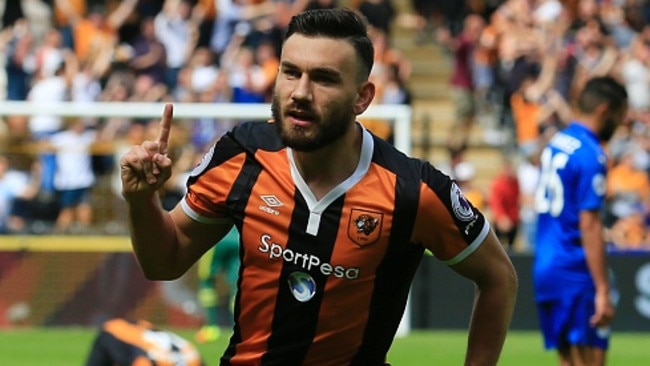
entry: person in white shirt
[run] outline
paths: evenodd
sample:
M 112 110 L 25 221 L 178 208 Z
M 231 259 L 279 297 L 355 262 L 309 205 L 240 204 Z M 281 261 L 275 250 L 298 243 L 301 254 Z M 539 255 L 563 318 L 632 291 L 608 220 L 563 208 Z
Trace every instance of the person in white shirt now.
M 45 76 L 36 81 L 30 90 L 27 96 L 27 100 L 35 105 L 60 102 L 69 100 L 70 83 L 66 73 L 66 62 L 60 62 L 53 75 L 49 76 Z M 62 118 L 59 116 L 47 115 L 48 114 L 40 115 L 37 114 L 30 117 L 29 122 L 29 130 L 34 139 L 38 141 L 45 142 L 49 139 L 51 135 L 58 131 L 62 128 Z M 55 160 L 53 155 L 48 153 L 44 153 L 39 156 L 42 166 L 42 174 L 41 189 L 43 193 L 50 196 L 54 196 L 54 190 L 53 179 L 55 168 Z
M 202 16 L 201 12 L 193 11 L 191 2 L 187 0 L 165 0 L 162 11 L 157 14 L 154 19 L 154 30 L 156 37 L 163 45 L 166 51 L 166 63 L 167 69 L 165 82 L 169 90 L 173 90 L 176 86 L 179 70 L 189 62 L 191 55 L 197 44 L 199 33 L 198 28 Z
M 22 230 L 17 224 L 13 209 L 14 203 L 17 199 L 23 199 L 28 200 L 34 198 L 38 192 L 39 188 L 39 172 L 38 167 L 34 167 L 32 174 L 12 168 L 9 157 L 0 154 L 0 234 L 4 234 Z
M 87 229 L 92 222 L 93 213 L 90 201 L 90 196 L 95 177 L 92 166 L 92 159 L 91 146 L 96 142 L 96 131 L 87 128 L 82 119 L 68 119 L 66 129 L 53 135 L 49 141 L 49 145 L 55 151 L 56 161 L 56 168 L 54 178 L 54 186 L 57 193 L 60 209 L 56 222 L 56 232 L 63 233 L 75 229 L 82 230 Z

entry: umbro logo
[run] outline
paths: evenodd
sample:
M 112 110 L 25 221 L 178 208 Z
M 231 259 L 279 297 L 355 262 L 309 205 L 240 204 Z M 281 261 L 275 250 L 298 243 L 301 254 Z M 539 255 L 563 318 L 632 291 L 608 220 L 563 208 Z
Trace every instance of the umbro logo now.
M 267 206 L 272 207 L 282 207 L 283 203 L 274 195 L 261 195 L 260 198 L 264 201 Z
M 281 207 L 285 205 L 274 195 L 261 195 L 260 197 L 264 203 L 259 206 L 260 210 L 273 215 L 278 216 L 280 215 L 280 212 L 273 208 Z

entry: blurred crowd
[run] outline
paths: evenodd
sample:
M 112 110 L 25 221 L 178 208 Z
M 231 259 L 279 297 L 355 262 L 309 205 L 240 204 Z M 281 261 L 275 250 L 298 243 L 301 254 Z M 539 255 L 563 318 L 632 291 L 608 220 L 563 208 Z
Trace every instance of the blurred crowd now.
M 483 143 L 501 147 L 504 157 L 503 168 L 493 179 L 492 185 L 479 192 L 491 214 L 494 227 L 505 245 L 511 247 L 518 236 L 526 250 L 534 248 L 535 213 L 533 208 L 535 187 L 539 178 L 538 161 L 541 149 L 554 133 L 571 122 L 573 101 L 587 79 L 596 76 L 612 75 L 625 86 L 629 95 L 629 113 L 607 148 L 610 156 L 610 171 L 607 181 L 606 204 L 603 214 L 607 239 L 613 250 L 650 250 L 650 2 L 638 0 L 536 0 L 466 1 L 462 16 L 440 18 L 446 8 L 433 6 L 419 26 L 425 35 L 435 32 L 434 41 L 449 53 L 453 67 L 450 83 L 456 108 L 456 119 L 446 141 L 452 165 L 451 173 L 461 180 L 473 179 L 475 167 L 462 156 L 471 146 L 470 140 L 479 124 Z
M 342 6 L 335 0 L 40 0 L 7 1 L 0 1 L 3 8 L 0 38 L 3 71 L 0 76 L 0 99 L 38 103 L 64 101 L 83 103 L 96 102 L 266 103 L 271 101 L 273 85 L 279 65 L 279 52 L 286 27 L 292 15 L 304 10 Z M 48 115 L 19 116 L 11 114 L 0 119 L 0 233 L 125 233 L 117 160 L 126 149 L 151 137 L 158 120 L 126 118 L 65 118 Z M 411 95 L 406 85 L 411 65 L 390 43 L 390 27 L 397 13 L 389 0 L 354 0 L 345 3 L 368 17 L 376 53 L 375 65 L 371 77 L 378 86 L 377 103 L 409 104 Z M 198 118 L 176 121 L 170 148 L 175 173 L 161 197 L 164 207 L 172 207 L 184 193 L 184 177 L 211 144 L 239 121 Z M 366 121 L 389 140 L 391 132 L 386 121 Z
M 611 156 L 605 216 L 608 241 L 617 249 L 649 249 L 650 241 L 650 4 L 641 0 L 411 0 L 412 14 L 400 14 L 392 0 L 102 0 L 5 0 L 0 41 L 5 72 L 0 75 L 0 99 L 19 101 L 253 103 L 269 103 L 279 62 L 279 51 L 286 26 L 292 15 L 304 9 L 352 6 L 368 18 L 375 47 L 375 64 L 370 77 L 379 86 L 375 104 L 411 104 L 411 64 L 393 43 L 393 25 L 416 27 L 415 45 L 435 44 L 447 52 L 453 68 L 450 86 L 456 108 L 455 122 L 448 134 L 449 171 L 476 205 L 488 211 L 496 231 L 509 248 L 534 249 L 534 190 L 539 174 L 537 167 L 540 149 L 553 133 L 570 122 L 573 98 L 588 78 L 598 75 L 614 75 L 628 88 L 630 107 L 628 118 L 608 148 Z M 87 232 L 124 233 L 120 218 L 123 213 L 116 162 L 127 147 L 151 137 L 158 121 L 124 118 L 65 118 L 37 115 L 0 117 L 0 233 L 82 233 Z M 184 193 L 184 175 L 198 160 L 209 146 L 238 121 L 199 118 L 176 121 L 170 149 L 176 172 L 161 198 L 165 207 L 172 207 Z M 503 150 L 503 166 L 487 188 L 475 186 L 476 168 L 466 157 L 479 123 L 484 142 Z M 368 127 L 387 140 L 392 138 L 391 128 L 380 120 L 363 120 Z

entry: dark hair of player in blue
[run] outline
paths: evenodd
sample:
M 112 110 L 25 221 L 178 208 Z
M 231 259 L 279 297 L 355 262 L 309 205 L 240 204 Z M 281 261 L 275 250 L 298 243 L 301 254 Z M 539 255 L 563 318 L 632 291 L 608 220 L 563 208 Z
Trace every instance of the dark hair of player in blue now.
M 364 77 L 367 79 L 373 66 L 374 58 L 374 51 L 372 42 L 368 36 L 367 30 L 368 26 L 366 19 L 361 15 L 354 11 L 346 8 L 335 8 L 333 9 L 318 9 L 306 11 L 293 16 L 289 24 L 285 39 L 287 39 L 295 33 L 310 37 L 325 37 L 335 39 L 344 39 L 353 46 L 362 62 Z
M 584 113 L 591 113 L 601 104 L 606 103 L 610 110 L 618 110 L 626 105 L 628 96 L 625 87 L 613 78 L 608 76 L 596 77 L 588 80 L 578 98 L 577 102 L 577 106 L 580 111 Z

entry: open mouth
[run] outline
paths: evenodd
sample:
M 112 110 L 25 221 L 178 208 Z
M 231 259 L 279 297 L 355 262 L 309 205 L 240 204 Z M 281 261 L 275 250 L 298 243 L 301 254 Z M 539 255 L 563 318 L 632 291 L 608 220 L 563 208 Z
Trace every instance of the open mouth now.
M 315 120 L 315 116 L 311 113 L 303 111 L 297 111 L 293 110 L 295 111 L 288 111 L 287 115 L 291 121 L 295 124 L 300 125 L 307 125 L 313 123 Z

